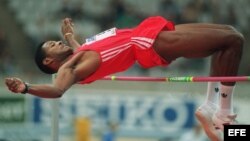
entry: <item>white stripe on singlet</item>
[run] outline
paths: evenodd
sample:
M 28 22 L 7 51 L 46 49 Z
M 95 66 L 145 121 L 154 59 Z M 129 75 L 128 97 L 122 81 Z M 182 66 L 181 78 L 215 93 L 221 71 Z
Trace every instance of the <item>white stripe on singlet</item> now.
M 133 40 L 137 40 L 146 42 L 150 44 L 153 44 L 154 40 L 154 39 L 143 37 L 133 37 L 131 39 Z
M 131 40 L 132 44 L 134 44 L 143 49 L 146 49 L 151 47 L 154 40 L 149 38 L 141 37 L 132 37 Z
M 153 42 L 154 42 L 154 40 L 149 38 L 141 37 L 132 37 L 131 39 L 131 43 L 128 43 L 121 45 L 118 46 L 104 51 L 100 52 L 103 63 L 104 62 L 109 60 L 121 53 L 127 49 L 131 47 L 131 44 L 135 44 L 136 45 L 142 49 L 147 49 L 151 47 Z
M 125 46 L 130 45 L 130 43 L 125 43 L 127 44 L 123 44 L 113 48 L 106 50 L 101 52 L 101 54 L 105 54 L 106 53 L 117 49 L 122 48 Z
M 109 60 L 121 53 L 127 49 L 131 47 L 131 45 L 129 45 L 125 47 L 124 48 L 113 51 L 112 54 L 111 54 L 107 56 L 102 58 L 103 63 L 104 62 Z
M 109 49 L 101 52 L 100 51 L 101 57 L 103 62 L 107 61 L 112 58 L 116 56 L 127 49 L 131 47 L 131 44 L 129 43 L 125 44 Z
M 137 46 L 142 49 L 146 49 L 148 48 L 144 46 L 137 42 L 133 41 L 131 41 L 131 43 Z

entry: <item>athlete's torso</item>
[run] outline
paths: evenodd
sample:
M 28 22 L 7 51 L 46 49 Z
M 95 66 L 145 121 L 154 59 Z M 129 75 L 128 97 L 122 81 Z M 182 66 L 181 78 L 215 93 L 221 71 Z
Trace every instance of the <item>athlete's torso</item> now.
M 89 83 L 96 80 L 101 78 L 107 75 L 123 71 L 127 69 L 132 65 L 134 64 L 135 60 L 134 54 L 134 50 L 131 43 L 130 44 L 131 29 L 126 29 L 120 30 L 113 28 L 113 29 L 105 31 L 105 32 L 101 34 L 106 34 L 103 36 L 97 37 L 93 37 L 89 39 L 85 40 L 88 41 L 76 50 L 75 54 L 82 51 L 87 51 L 89 50 L 94 51 L 98 53 L 100 58 L 100 65 L 98 69 L 91 75 L 79 83 Z

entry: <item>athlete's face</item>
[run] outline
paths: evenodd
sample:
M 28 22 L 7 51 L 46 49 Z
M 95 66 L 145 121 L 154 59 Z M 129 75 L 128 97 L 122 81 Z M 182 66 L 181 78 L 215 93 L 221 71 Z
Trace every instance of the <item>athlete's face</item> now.
M 48 41 L 44 43 L 43 48 L 47 57 L 50 57 L 55 59 L 58 60 L 58 61 L 66 58 L 73 53 L 73 49 L 70 47 L 62 43 L 62 41 Z

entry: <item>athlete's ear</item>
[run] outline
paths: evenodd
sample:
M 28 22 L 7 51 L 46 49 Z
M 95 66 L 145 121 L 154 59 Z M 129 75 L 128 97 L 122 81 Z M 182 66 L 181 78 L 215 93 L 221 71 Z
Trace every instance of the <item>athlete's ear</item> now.
M 44 65 L 48 65 L 52 63 L 53 63 L 54 59 L 52 58 L 46 57 L 45 59 L 44 57 L 43 63 Z

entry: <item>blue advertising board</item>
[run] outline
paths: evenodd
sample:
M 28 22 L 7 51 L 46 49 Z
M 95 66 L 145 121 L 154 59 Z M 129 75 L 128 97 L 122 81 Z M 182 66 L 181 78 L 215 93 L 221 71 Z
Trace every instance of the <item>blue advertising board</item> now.
M 119 131 L 120 135 L 129 136 L 142 136 L 155 137 L 165 135 L 167 134 L 171 136 L 186 129 L 191 128 L 195 123 L 194 111 L 195 111 L 196 104 L 195 100 L 186 99 L 182 97 L 168 97 L 165 95 L 158 95 L 154 94 L 150 95 L 140 95 L 130 94 L 118 95 L 114 92 L 109 94 L 80 94 L 72 95 L 65 97 L 60 100 L 60 117 L 59 121 L 61 126 L 73 126 L 72 121 L 77 118 L 82 117 L 87 117 L 91 120 L 92 126 L 93 131 L 97 131 L 102 128 L 106 126 L 108 122 L 114 122 L 118 123 L 119 127 Z M 33 122 L 37 123 L 50 124 L 51 122 L 51 104 L 47 99 L 34 98 L 33 102 L 34 106 L 33 117 Z

